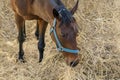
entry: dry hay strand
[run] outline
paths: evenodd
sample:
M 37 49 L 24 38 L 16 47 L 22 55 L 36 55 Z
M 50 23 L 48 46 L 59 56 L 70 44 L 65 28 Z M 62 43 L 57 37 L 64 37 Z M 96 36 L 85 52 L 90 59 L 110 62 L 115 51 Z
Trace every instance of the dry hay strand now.
M 24 64 L 17 62 L 16 62 L 18 51 L 17 33 L 17 29 L 15 24 L 14 15 L 13 11 L 11 10 L 9 0 L 1 0 L 0 5 L 0 80 L 7 80 L 5 79 L 12 80 L 119 80 L 120 78 L 120 1 L 118 0 L 80 0 L 79 5 L 78 11 L 76 12 L 75 17 L 78 23 L 80 29 L 78 39 L 77 37 L 78 43 L 79 48 L 80 47 L 81 51 L 78 55 L 82 55 L 80 62 L 77 67 L 73 68 L 67 66 L 65 62 L 65 58 L 61 54 L 56 51 L 55 45 L 51 39 L 49 33 L 49 31 L 50 25 L 45 36 L 46 37 L 45 41 L 46 41 L 45 53 L 44 58 L 42 63 L 38 63 L 38 55 L 37 42 L 38 42 L 35 38 L 34 33 L 35 31 L 36 21 L 27 21 L 26 25 L 27 31 L 27 38 L 25 44 L 24 42 L 25 58 L 28 62 Z M 66 1 L 64 0 L 64 2 L 68 8 L 70 8 L 75 4 L 76 0 L 70 0 Z

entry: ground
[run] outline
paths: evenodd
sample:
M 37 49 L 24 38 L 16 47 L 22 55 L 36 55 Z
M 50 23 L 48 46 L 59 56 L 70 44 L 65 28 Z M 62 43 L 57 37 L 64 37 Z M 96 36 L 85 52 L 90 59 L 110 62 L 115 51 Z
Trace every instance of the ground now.
M 36 21 L 28 21 L 26 22 L 27 34 L 27 38 L 24 44 L 25 55 L 26 63 L 23 63 L 17 62 L 18 52 L 17 30 L 14 18 L 14 14 L 11 8 L 9 0 L 0 0 L 0 80 L 120 80 L 120 0 L 80 0 L 79 5 L 78 11 L 76 12 L 75 17 L 78 23 L 80 31 L 79 30 L 79 35 L 77 38 L 78 46 L 81 50 L 79 54 L 80 55 L 82 55 L 82 59 L 81 57 L 80 62 L 75 68 L 72 68 L 66 65 L 65 60 L 62 54 L 58 52 L 57 51 L 54 43 L 51 39 L 50 35 L 49 34 L 50 25 L 48 26 L 46 36 L 45 34 L 46 39 L 45 40 L 46 44 L 45 51 L 45 55 L 42 63 L 38 63 L 38 56 L 37 41 L 34 35 L 35 31 Z M 70 8 L 75 4 L 76 0 L 67 0 L 63 3 L 68 7 L 66 8 Z

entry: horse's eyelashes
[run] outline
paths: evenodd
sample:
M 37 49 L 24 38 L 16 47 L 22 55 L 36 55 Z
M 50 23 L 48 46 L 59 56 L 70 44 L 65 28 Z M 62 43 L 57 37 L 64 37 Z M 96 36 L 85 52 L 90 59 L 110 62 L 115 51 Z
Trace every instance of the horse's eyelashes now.
M 61 36 L 63 37 L 67 36 L 63 33 L 61 33 Z
M 61 33 L 61 35 L 63 38 L 67 38 L 68 36 L 67 32 L 65 35 L 65 33 Z

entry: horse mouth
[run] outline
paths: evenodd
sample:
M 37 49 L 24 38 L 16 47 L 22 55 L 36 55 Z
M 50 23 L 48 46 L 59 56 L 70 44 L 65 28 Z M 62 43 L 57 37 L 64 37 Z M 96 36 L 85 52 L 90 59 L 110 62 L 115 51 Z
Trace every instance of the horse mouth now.
M 76 67 L 78 65 L 79 61 L 75 62 L 74 61 L 70 63 L 70 67 Z
M 79 62 L 71 62 L 70 65 L 70 67 L 76 67 L 78 63 Z

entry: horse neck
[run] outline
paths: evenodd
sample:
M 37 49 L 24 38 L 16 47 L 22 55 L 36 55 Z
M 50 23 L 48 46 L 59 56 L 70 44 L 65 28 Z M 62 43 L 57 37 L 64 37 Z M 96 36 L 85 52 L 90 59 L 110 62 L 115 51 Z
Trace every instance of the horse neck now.
M 41 18 L 47 22 L 50 22 L 48 23 L 52 24 L 54 19 L 53 12 L 54 7 L 55 8 L 59 8 L 60 6 L 64 6 L 62 2 L 60 1 L 62 0 L 39 0 L 41 1 L 38 5 L 38 1 L 36 0 L 37 1 L 32 4 L 32 9 L 30 13 L 31 13 L 38 16 L 40 18 Z

